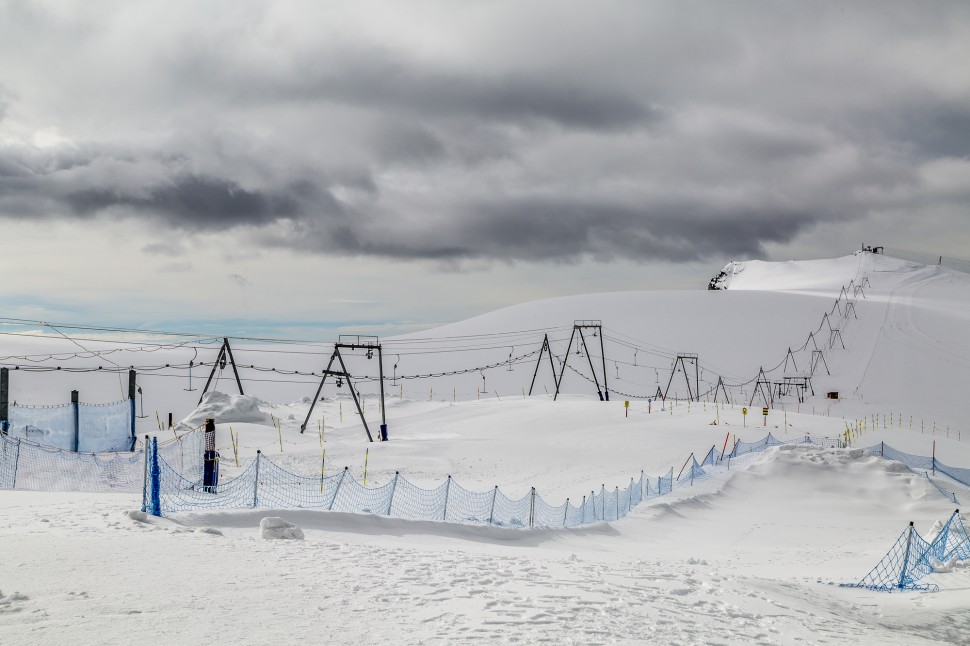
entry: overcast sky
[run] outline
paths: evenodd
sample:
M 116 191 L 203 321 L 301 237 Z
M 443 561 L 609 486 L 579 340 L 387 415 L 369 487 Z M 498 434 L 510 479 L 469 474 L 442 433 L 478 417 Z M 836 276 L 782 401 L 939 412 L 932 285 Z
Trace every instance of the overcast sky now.
M 869 243 L 970 258 L 970 3 L 962 2 L 487 2 L 17 2 L 0 0 L 0 302 L 4 316 L 319 337 L 331 329 L 397 331 L 452 321 L 525 300 L 581 292 L 702 287 L 729 259 L 833 257 Z

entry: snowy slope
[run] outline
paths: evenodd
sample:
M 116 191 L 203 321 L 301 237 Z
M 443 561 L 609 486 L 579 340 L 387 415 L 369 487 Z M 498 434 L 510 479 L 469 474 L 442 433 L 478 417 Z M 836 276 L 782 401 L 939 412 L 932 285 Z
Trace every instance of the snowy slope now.
M 219 636 L 220 641 L 253 643 L 340 640 L 362 643 L 560 642 L 565 643 L 963 643 L 970 626 L 967 567 L 931 577 L 941 592 L 885 595 L 826 584 L 859 580 L 883 555 L 910 520 L 924 534 L 955 507 L 928 478 L 855 450 L 772 449 L 754 465 L 642 505 L 623 521 L 568 530 L 515 530 L 290 510 L 210 512 L 150 520 L 128 512 L 140 506 L 139 496 L 0 492 L 0 544 L 17 558 L 0 559 L 0 643 L 182 643 Z M 241 464 L 258 450 L 293 472 L 319 474 L 325 447 L 327 473 L 345 466 L 360 480 L 367 452 L 368 483 L 386 483 L 397 471 L 419 485 L 432 487 L 449 475 L 468 488 L 524 493 L 534 486 L 551 504 L 626 483 L 642 470 L 655 476 L 726 442 L 758 439 L 768 430 L 782 438 L 838 434 L 857 419 L 870 416 L 859 445 L 885 443 L 958 466 L 970 466 L 970 435 L 955 388 L 970 378 L 970 349 L 962 336 L 970 319 L 970 277 L 945 270 L 862 253 L 840 259 L 791 263 L 744 262 L 726 291 L 608 293 L 527 303 L 419 334 L 384 340 L 391 442 L 367 445 L 346 388 L 327 387 L 305 434 L 299 433 L 316 380 L 286 370 L 319 371 L 331 354 L 329 346 L 233 346 L 237 362 L 270 370 L 243 369 L 244 384 L 282 429 L 255 423 L 220 424 L 216 435 L 224 478 L 237 472 L 228 427 L 239 436 Z M 847 347 L 825 351 L 831 375 L 816 375 L 816 397 L 800 402 L 790 396 L 777 400 L 768 417 L 740 414 L 758 368 L 780 366 L 791 346 L 802 371 L 809 353 L 797 350 L 831 310 L 843 284 L 869 278 L 855 304 L 858 317 L 837 324 Z M 557 357 L 564 358 L 573 319 L 602 319 L 611 402 L 601 403 L 589 381 L 589 358 L 571 353 L 559 402 L 544 392 L 555 387 L 544 356 L 534 397 L 525 397 L 538 354 L 504 366 L 509 357 L 536 351 L 547 333 Z M 616 390 L 646 397 L 667 384 L 676 352 L 698 352 L 706 384 L 723 376 L 734 404 L 633 401 L 628 417 Z M 117 399 L 125 387 L 115 375 L 62 372 L 15 374 L 13 397 L 42 404 L 63 401 L 72 386 L 100 401 Z M 191 414 L 200 391 L 189 391 L 186 370 L 142 371 L 146 412 L 142 432 L 155 426 L 154 411 L 172 411 L 176 420 Z M 166 363 L 213 361 L 218 344 L 198 351 L 189 347 L 143 348 L 61 361 L 62 365 Z M 20 364 L 52 365 L 54 351 L 79 352 L 70 342 L 4 336 L 5 355 L 21 354 Z M 266 516 L 282 517 L 304 530 L 303 541 L 260 539 L 260 523 Z M 377 425 L 376 382 L 360 381 L 369 423 Z M 376 362 L 355 354 L 347 365 L 357 377 L 374 376 Z M 937 475 L 934 481 L 965 501 L 968 489 Z M 598 339 L 587 338 L 594 367 L 603 370 Z M 685 395 L 685 376 L 675 373 L 671 392 Z M 230 373 L 222 373 L 218 390 L 235 393 Z M 840 390 L 843 400 L 833 403 L 820 396 L 825 389 Z M 193 387 L 201 388 L 209 366 L 194 372 Z M 112 345 L 84 340 L 88 349 Z

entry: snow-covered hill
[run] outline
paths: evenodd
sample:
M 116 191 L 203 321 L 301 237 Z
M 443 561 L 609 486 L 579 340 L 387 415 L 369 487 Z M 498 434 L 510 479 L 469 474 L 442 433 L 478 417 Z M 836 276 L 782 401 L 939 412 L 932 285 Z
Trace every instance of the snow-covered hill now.
M 859 451 L 791 447 L 770 450 L 753 465 L 641 505 L 620 522 L 565 530 L 515 530 L 294 510 L 198 512 L 159 520 L 132 513 L 141 503 L 139 496 L 0 492 L 0 543 L 13 558 L 0 559 L 0 643 L 126 643 L 135 639 L 174 644 L 203 638 L 215 628 L 221 640 L 266 643 L 339 639 L 356 643 L 560 642 L 565 643 L 962 643 L 970 625 L 966 610 L 970 570 L 933 575 L 941 593 L 888 595 L 824 584 L 858 580 L 878 561 L 910 520 L 924 534 L 954 510 L 938 485 L 968 499 L 970 489 L 939 476 L 932 479 Z M 218 425 L 223 479 L 238 473 L 228 427 L 234 428 L 241 465 L 258 450 L 294 473 L 317 474 L 347 467 L 354 477 L 381 485 L 399 472 L 420 486 L 434 487 L 449 475 L 467 488 L 523 494 L 533 486 L 552 503 L 630 482 L 630 477 L 676 471 L 690 455 L 772 433 L 784 438 L 840 434 L 858 419 L 868 418 L 859 445 L 886 443 L 901 450 L 970 467 L 970 433 L 957 387 L 970 382 L 970 276 L 878 255 L 860 254 L 837 259 L 786 263 L 736 262 L 725 291 L 603 293 L 521 304 L 433 330 L 383 341 L 391 442 L 367 444 L 347 389 L 327 385 L 306 433 L 299 432 L 316 386 L 316 373 L 327 363 L 331 346 L 233 343 L 247 391 L 281 426 L 236 422 Z M 80 339 L 89 354 L 65 339 L 4 337 L 6 365 L 81 367 L 97 362 L 161 367 L 138 372 L 147 410 L 139 431 L 157 430 L 155 411 L 180 419 L 193 412 L 200 390 L 188 391 L 188 372 L 178 366 L 194 360 L 193 388 L 202 386 L 219 345 L 124 345 Z M 90 402 L 116 399 L 125 386 L 114 374 L 59 372 L 14 373 L 11 394 L 22 401 L 54 404 L 77 386 Z M 814 331 L 828 368 L 814 373 L 815 398 L 777 397 L 768 416 L 742 414 L 761 366 L 772 381 L 809 370 Z M 576 320 L 602 320 L 602 336 L 588 336 L 582 355 L 571 348 L 558 402 L 548 356 L 542 356 L 533 397 L 526 396 L 546 334 L 559 370 Z M 368 422 L 378 424 L 376 360 L 348 351 L 348 367 L 363 394 Z M 671 370 L 674 357 L 683 352 L 698 353 L 702 401 L 686 403 L 686 377 Z M 259 537 L 265 516 L 281 517 L 304 529 L 304 541 L 270 541 Z M 589 378 L 602 380 L 604 359 L 611 402 L 600 402 Z M 726 383 L 731 405 L 710 403 L 719 376 Z M 647 402 L 667 382 L 679 401 Z M 830 347 L 825 314 L 847 347 Z M 236 384 L 227 368 L 217 389 L 233 394 Z M 852 282 L 850 313 L 841 289 Z M 825 400 L 826 390 L 839 390 L 840 401 Z M 790 347 L 798 367 L 784 364 Z

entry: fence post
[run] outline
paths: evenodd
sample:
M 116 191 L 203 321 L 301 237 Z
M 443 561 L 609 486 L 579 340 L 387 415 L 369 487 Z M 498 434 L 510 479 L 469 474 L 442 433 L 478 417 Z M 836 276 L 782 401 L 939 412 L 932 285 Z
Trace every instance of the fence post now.
M 392 487 L 390 497 L 385 515 L 390 515 L 397 483 L 399 476 L 399 471 L 395 471 L 395 476 L 392 482 Z
M 905 549 L 898 587 L 904 588 L 907 576 L 907 572 L 909 561 L 909 554 L 914 526 L 913 520 L 909 522 L 909 531 L 907 535 L 906 547 Z
M 157 438 L 153 438 L 151 442 L 151 460 L 149 477 L 151 492 L 149 514 L 161 517 L 160 484 L 160 468 L 157 447 Z
M 619 512 L 619 499 L 618 484 L 615 488 L 615 502 L 616 520 L 619 520 L 620 517 Z
M 71 392 L 71 402 L 73 410 L 74 432 L 72 451 L 77 453 L 79 450 L 79 393 L 76 389 Z
M 258 496 L 259 468 L 261 456 L 261 450 L 257 450 L 255 462 L 254 491 L 253 489 L 253 508 L 257 508 Z
M 328 510 L 332 510 L 333 508 L 341 486 L 343 481 L 346 476 L 349 468 L 345 466 L 345 468 L 341 475 L 340 479 L 336 488 Z
M 493 496 L 489 518 L 489 525 L 493 524 L 494 512 L 497 494 L 498 492 L 498 486 L 496 485 L 493 491 Z
M 585 524 L 586 522 L 586 497 L 584 494 L 583 498 L 582 507 L 581 520 L 581 524 Z
M 134 452 L 136 440 L 136 412 L 135 403 L 136 381 L 136 371 L 132 369 L 129 372 L 129 384 L 128 395 L 130 410 L 130 422 L 131 450 Z
M 451 476 L 449 474 L 446 483 L 446 492 L 444 504 L 444 508 L 442 518 L 442 520 L 446 520 L 447 515 L 448 501 L 449 496 L 450 492 Z
M 147 505 L 148 497 L 147 490 L 149 466 L 149 447 L 150 439 L 148 435 L 145 436 L 144 457 L 143 482 L 143 497 L 141 511 L 144 512 L 147 510 Z
M 935 441 L 934 439 L 932 446 L 932 451 L 931 464 L 933 475 L 935 475 Z
M 601 516 L 600 520 L 606 521 L 605 520 L 605 483 L 601 485 Z
M 641 485 L 641 501 L 647 497 L 647 493 L 649 488 L 649 482 L 644 476 L 644 472 L 645 471 L 641 470 L 641 477 L 640 481 Z
M 530 527 L 534 527 L 535 498 L 536 494 L 535 486 L 531 488 L 530 513 L 530 517 L 529 519 Z
M 880 456 L 883 457 L 884 457 L 884 441 L 881 441 L 880 444 Z
M 21 440 L 18 438 L 6 438 L 15 444 L 16 448 L 16 454 L 13 461 L 13 473 L 11 485 L 11 490 L 15 490 L 19 463 L 19 456 L 21 444 Z
M 6 434 L 8 429 L 9 409 L 9 372 L 8 368 L 4 367 L 0 369 L 0 432 Z
M 633 509 L 633 488 L 634 480 L 631 476 L 631 482 L 629 490 L 629 509 Z

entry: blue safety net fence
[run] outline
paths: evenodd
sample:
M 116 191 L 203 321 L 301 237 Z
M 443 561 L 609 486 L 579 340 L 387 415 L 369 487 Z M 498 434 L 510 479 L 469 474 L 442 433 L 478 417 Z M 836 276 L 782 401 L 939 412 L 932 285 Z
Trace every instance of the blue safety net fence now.
M 867 454 L 879 455 L 887 459 L 901 463 L 913 471 L 925 475 L 926 479 L 943 495 L 956 504 L 958 501 L 955 493 L 941 485 L 939 481 L 929 476 L 945 476 L 958 483 L 970 487 L 970 469 L 949 466 L 932 456 L 921 456 L 902 452 L 882 442 L 876 445 L 870 446 L 863 449 Z
M 89 452 L 108 452 L 129 450 L 134 442 L 133 420 L 134 414 L 134 400 L 127 399 L 107 404 L 94 404 L 78 403 L 76 409 L 73 403 L 53 406 L 29 406 L 13 404 L 9 406 L 6 432 L 10 437 L 28 440 L 36 444 L 70 451 Z
M 146 468 L 145 444 L 140 440 L 134 450 L 106 452 L 76 452 L 39 444 L 32 441 L 0 433 L 0 489 L 64 492 L 68 491 L 91 492 L 142 492 L 145 486 Z M 200 431 L 194 431 L 158 444 L 157 454 L 178 473 L 194 480 L 201 480 L 203 471 L 204 434 Z
M 938 586 L 932 583 L 920 583 L 920 581 L 938 569 L 948 567 L 951 561 L 964 561 L 970 558 L 970 537 L 959 511 L 955 511 L 940 531 L 931 539 L 924 538 L 917 532 L 912 523 L 902 532 L 888 552 L 870 572 L 858 583 L 841 585 L 841 587 L 856 587 L 879 591 L 924 590 L 937 590 Z
M 770 435 L 760 442 L 736 445 L 730 453 L 717 452 L 713 446 L 699 462 L 693 455 L 675 477 L 673 469 L 661 476 L 651 477 L 642 472 L 624 487 L 601 488 L 556 505 L 546 502 L 534 488 L 520 497 L 509 496 L 497 487 L 486 491 L 470 491 L 449 477 L 437 487 L 425 488 L 412 483 L 398 473 L 387 483 L 377 486 L 366 486 L 356 480 L 348 469 L 329 475 L 299 475 L 281 467 L 260 453 L 235 477 L 212 486 L 179 473 L 161 454 L 149 456 L 149 473 L 144 494 L 144 510 L 156 515 L 211 509 L 283 508 L 314 509 L 376 514 L 401 518 L 511 527 L 571 527 L 599 521 L 614 521 L 624 517 L 645 499 L 664 495 L 717 475 L 757 458 L 764 449 L 785 444 L 808 444 L 827 447 L 840 446 L 840 440 L 806 437 L 784 442 Z

